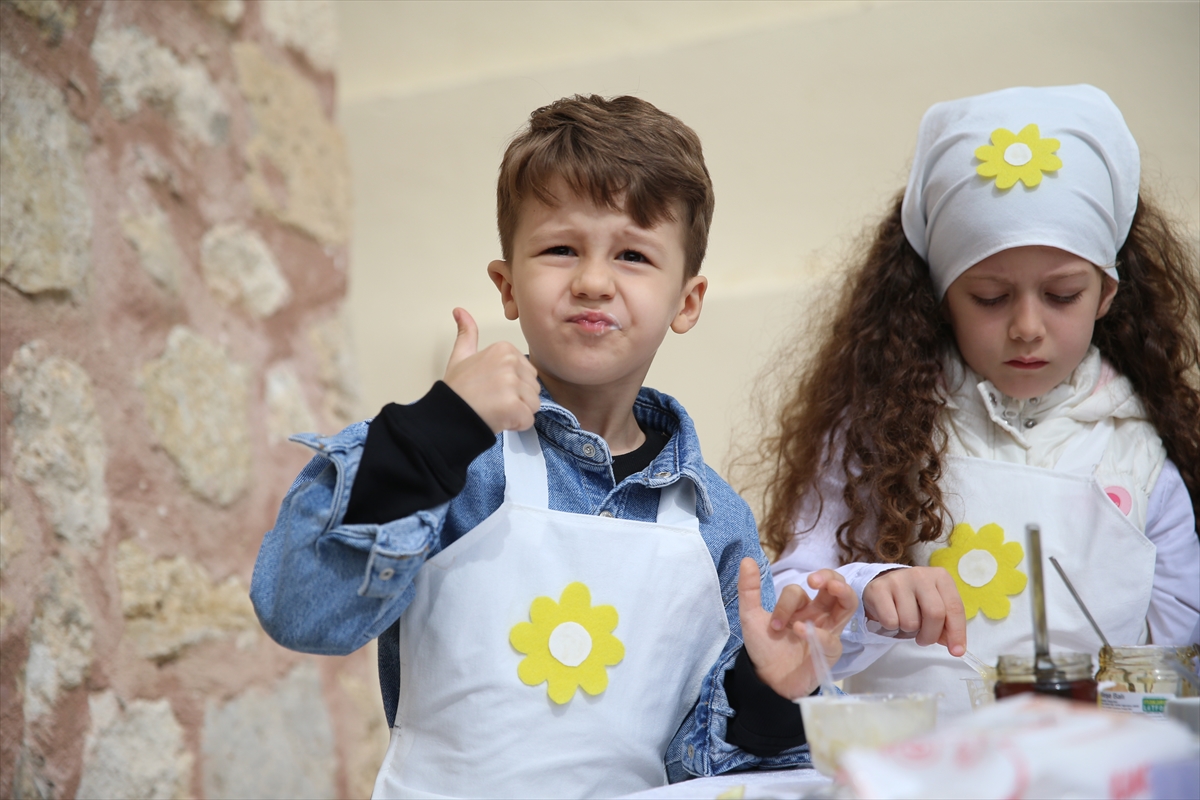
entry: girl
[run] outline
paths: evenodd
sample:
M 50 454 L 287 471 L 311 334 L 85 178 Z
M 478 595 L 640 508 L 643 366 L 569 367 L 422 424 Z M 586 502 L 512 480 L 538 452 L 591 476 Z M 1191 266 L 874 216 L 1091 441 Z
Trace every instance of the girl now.
M 879 227 L 861 266 L 852 274 L 826 334 L 789 395 L 763 452 L 769 471 L 764 541 L 781 556 L 773 567 L 778 587 L 800 582 L 813 570 L 836 565 L 862 595 L 865 620 L 850 626 L 840 670 L 852 692 L 942 690 L 944 710 L 966 709 L 967 695 L 958 679 L 975 673 L 953 656 L 966 648 L 992 664 L 1000 653 L 1033 654 L 1024 527 L 1040 523 L 1044 558 L 1057 557 L 1112 644 L 1195 642 L 1200 612 L 1200 545 L 1194 524 L 1200 489 L 1200 300 L 1194 247 L 1175 232 L 1163 214 L 1138 194 L 1140 166 L 1137 146 L 1112 100 L 1093 86 L 1070 87 L 1017 88 L 935 105 L 923 117 L 908 188 Z M 1101 644 L 1052 569 L 1044 577 L 1052 647 L 1094 654 Z

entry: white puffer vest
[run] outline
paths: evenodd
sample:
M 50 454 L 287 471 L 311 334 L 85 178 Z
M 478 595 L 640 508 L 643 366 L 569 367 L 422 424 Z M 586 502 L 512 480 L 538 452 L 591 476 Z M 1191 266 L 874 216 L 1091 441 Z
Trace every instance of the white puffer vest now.
M 947 357 L 944 372 L 949 393 L 946 409 L 947 452 L 951 455 L 976 457 L 1049 469 L 1053 469 L 1071 439 L 1092 429 L 1098 423 L 1109 418 L 1115 427 L 1094 474 L 1107 495 L 1141 531 L 1145 531 L 1148 502 L 1166 458 L 1166 452 L 1129 380 L 1120 374 L 1092 347 L 1081 363 L 1067 380 L 1041 397 L 1025 400 L 1010 399 L 955 357 Z

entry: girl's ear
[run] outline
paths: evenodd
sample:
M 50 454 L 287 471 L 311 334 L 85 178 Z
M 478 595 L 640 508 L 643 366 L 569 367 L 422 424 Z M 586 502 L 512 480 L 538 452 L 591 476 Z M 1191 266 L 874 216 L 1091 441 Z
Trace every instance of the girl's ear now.
M 670 326 L 673 331 L 680 334 L 685 333 L 693 327 L 699 319 L 708 282 L 706 277 L 697 275 L 685 282 L 681 299 L 681 307 Z
M 1096 315 L 1097 320 L 1105 316 L 1111 306 L 1119 287 L 1118 281 L 1103 273 L 1102 280 L 1102 285 L 1100 301 Z
M 515 321 L 520 316 L 513 292 L 512 272 L 508 262 L 501 260 L 495 260 L 489 263 L 487 270 L 489 276 L 500 292 L 506 319 Z

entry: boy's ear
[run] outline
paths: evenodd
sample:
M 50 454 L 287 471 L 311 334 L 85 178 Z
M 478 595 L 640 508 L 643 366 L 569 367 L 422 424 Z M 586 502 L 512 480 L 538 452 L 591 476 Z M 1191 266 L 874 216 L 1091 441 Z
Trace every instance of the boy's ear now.
M 706 276 L 696 275 L 684 283 L 681 308 L 672 322 L 670 328 L 675 332 L 681 334 L 686 333 L 698 322 L 707 288 L 708 282 Z
M 507 261 L 495 260 L 489 263 L 487 270 L 489 276 L 500 292 L 506 318 L 510 320 L 517 320 L 519 315 L 518 308 L 513 293 L 513 288 L 511 268 Z

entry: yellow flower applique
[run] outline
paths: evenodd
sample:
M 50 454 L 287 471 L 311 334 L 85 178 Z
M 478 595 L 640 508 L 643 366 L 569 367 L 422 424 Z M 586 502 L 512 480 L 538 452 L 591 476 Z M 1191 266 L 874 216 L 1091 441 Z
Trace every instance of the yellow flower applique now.
M 510 642 L 515 649 L 526 656 L 518 666 L 518 676 L 525 685 L 535 686 L 548 681 L 548 695 L 556 704 L 566 704 L 580 687 L 593 696 L 605 691 L 608 683 L 606 667 L 619 663 L 625 657 L 624 645 L 612 633 L 618 622 L 617 610 L 611 605 L 591 606 L 590 590 L 583 583 L 573 582 L 564 589 L 558 602 L 547 596 L 536 597 L 530 607 L 530 623 L 520 622 L 510 630 Z
M 1062 160 L 1053 154 L 1060 146 L 1059 140 L 1051 138 L 1042 139 L 1037 124 L 1028 124 L 1017 135 L 1004 128 L 995 129 L 991 135 L 991 144 L 978 147 L 975 151 L 975 157 L 983 162 L 977 168 L 977 173 L 986 178 L 995 178 L 996 188 L 1009 189 L 1020 179 L 1029 189 L 1040 185 L 1043 172 L 1056 171 L 1062 167 Z
M 934 551 L 930 557 L 930 566 L 945 568 L 953 577 L 963 601 L 967 619 L 973 619 L 980 609 L 986 617 L 996 620 L 1008 617 L 1011 605 L 1008 596 L 1020 594 L 1027 585 L 1027 576 L 1015 568 L 1023 558 L 1023 548 L 1019 542 L 1004 542 L 1004 530 L 994 523 L 985 525 L 976 533 L 968 523 L 958 523 L 951 533 L 948 547 Z

